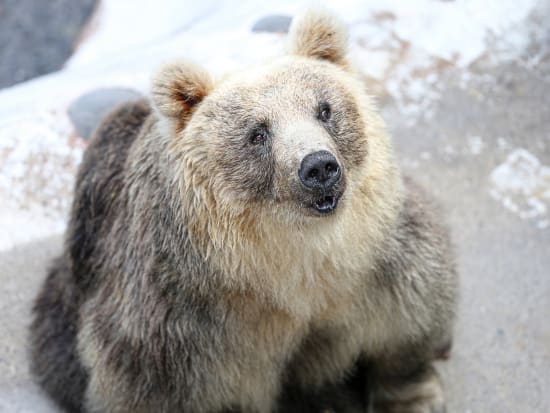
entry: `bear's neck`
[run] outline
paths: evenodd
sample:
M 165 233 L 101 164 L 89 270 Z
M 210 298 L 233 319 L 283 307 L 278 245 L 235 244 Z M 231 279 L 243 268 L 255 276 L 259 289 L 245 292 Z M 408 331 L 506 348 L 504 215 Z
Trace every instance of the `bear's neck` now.
M 222 274 L 221 281 L 225 288 L 254 296 L 259 300 L 301 317 L 313 317 L 347 300 L 354 292 L 373 266 L 374 254 L 394 227 L 402 202 L 402 182 L 398 170 L 389 162 L 383 174 L 378 170 L 375 175 L 366 173 L 359 183 L 349 189 L 348 194 L 337 213 L 329 217 L 309 220 L 301 224 L 289 225 L 282 222 L 269 211 L 252 211 L 245 209 L 238 213 L 221 209 L 215 195 L 200 186 L 183 185 L 182 196 L 190 240 L 198 253 Z

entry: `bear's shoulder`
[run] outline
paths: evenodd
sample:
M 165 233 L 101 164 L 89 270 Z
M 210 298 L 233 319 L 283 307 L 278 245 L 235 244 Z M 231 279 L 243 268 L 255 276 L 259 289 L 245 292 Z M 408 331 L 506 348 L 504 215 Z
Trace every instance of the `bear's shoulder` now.
M 67 242 L 76 280 L 82 287 L 86 287 L 91 281 L 92 266 L 91 259 L 96 251 L 97 241 L 108 228 L 112 211 L 118 209 L 124 179 L 123 174 L 125 164 L 131 147 L 151 112 L 150 104 L 144 99 L 124 103 L 112 110 L 95 130 L 78 171 L 75 189 L 75 194 L 68 231 Z

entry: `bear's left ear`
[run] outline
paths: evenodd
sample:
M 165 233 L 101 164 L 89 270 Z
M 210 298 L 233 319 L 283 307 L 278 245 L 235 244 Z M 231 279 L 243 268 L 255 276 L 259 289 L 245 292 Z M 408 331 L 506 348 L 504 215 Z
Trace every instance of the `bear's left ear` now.
M 329 61 L 336 64 L 346 66 L 347 62 L 346 58 L 348 45 L 348 34 L 346 26 L 335 16 L 327 10 L 321 9 L 313 9 L 308 11 L 293 21 L 289 33 L 289 53 L 296 55 L 315 58 Z
M 164 65 L 153 79 L 151 91 L 151 95 L 153 103 L 160 115 L 174 122 L 181 128 L 190 117 L 196 107 L 213 89 L 213 83 L 209 74 L 202 68 L 190 62 L 178 61 Z

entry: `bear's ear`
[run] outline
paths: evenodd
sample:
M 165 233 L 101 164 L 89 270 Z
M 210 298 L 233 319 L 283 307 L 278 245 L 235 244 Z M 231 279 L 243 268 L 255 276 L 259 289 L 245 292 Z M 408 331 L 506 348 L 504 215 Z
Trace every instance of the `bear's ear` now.
M 190 62 L 179 61 L 166 64 L 161 68 L 153 79 L 151 93 L 153 103 L 159 113 L 167 119 L 175 122 L 181 129 L 185 124 L 198 104 L 210 93 L 213 88 L 213 83 L 209 74 L 202 68 Z
M 346 59 L 348 43 L 348 34 L 347 29 L 343 23 L 335 16 L 327 10 L 323 9 L 313 9 L 306 12 L 293 21 L 289 33 L 289 53 L 296 55 L 315 58 L 328 61 L 345 66 L 348 65 Z

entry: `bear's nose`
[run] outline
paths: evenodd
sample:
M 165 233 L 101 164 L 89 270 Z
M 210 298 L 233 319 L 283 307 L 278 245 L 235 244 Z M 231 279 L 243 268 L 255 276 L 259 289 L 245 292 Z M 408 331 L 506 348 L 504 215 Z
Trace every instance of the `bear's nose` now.
M 341 174 L 341 169 L 334 155 L 327 151 L 319 151 L 306 155 L 303 159 L 298 174 L 302 183 L 309 188 L 326 190 L 330 189 L 339 181 Z

